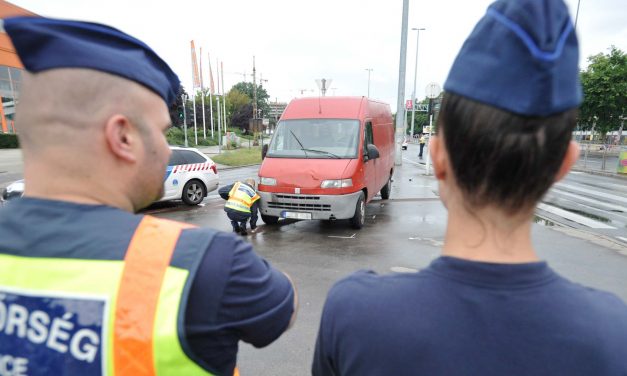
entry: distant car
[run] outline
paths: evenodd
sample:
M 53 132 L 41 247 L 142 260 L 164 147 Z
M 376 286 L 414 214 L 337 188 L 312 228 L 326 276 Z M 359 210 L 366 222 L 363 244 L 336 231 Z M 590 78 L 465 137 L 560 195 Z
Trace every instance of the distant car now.
M 0 197 L 0 201 L 7 201 L 14 198 L 21 197 L 24 191 L 24 180 L 19 180 L 12 183 L 2 190 Z
M 197 205 L 201 203 L 208 193 L 217 189 L 219 184 L 219 178 L 216 165 L 211 159 L 196 149 L 192 148 L 170 147 L 172 154 L 169 161 L 164 180 L 164 196 L 160 201 L 176 200 L 181 199 L 186 205 Z
M 202 202 L 209 192 L 217 189 L 219 184 L 219 178 L 216 165 L 211 159 L 196 149 L 191 148 L 171 147 L 172 153 L 170 158 L 164 179 L 164 197 L 158 201 L 180 200 L 189 205 L 197 205 Z M 24 180 L 19 180 L 12 183 L 3 190 L 0 197 L 2 201 L 7 201 L 14 198 L 21 197 L 24 191 Z
M 402 150 L 407 150 L 408 144 L 408 143 L 407 139 L 404 139 L 401 146 L 402 146 Z

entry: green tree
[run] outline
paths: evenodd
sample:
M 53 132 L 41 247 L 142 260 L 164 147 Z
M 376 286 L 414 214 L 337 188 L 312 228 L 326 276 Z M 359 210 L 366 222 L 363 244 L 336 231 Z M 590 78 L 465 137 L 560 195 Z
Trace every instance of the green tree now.
M 603 136 L 609 131 L 618 129 L 621 116 L 627 115 L 627 54 L 614 46 L 611 46 L 608 54 L 601 53 L 588 57 L 589 64 L 586 70 L 581 73 L 581 79 L 584 95 L 584 100 L 580 108 L 579 118 L 582 129 L 590 129 L 596 116 L 596 128 Z
M 227 94 L 226 98 L 227 100 L 227 111 L 233 115 L 236 111 L 252 102 L 251 98 L 250 98 L 244 93 L 237 89 L 238 88 L 233 87 Z
M 414 135 L 418 134 L 422 132 L 423 126 L 429 125 L 429 116 L 427 112 L 421 111 L 416 111 L 414 117 Z M 409 135 L 411 134 L 411 109 L 407 110 L 407 123 L 406 134 Z M 419 104 L 426 105 L 430 102 L 428 98 L 424 98 L 422 101 L 418 102 Z
M 257 85 L 257 106 L 261 111 L 261 115 L 263 116 L 268 114 L 270 110 L 268 100 L 270 96 L 262 85 Z M 235 89 L 244 94 L 252 101 L 254 97 L 253 88 L 253 84 L 249 82 L 240 82 L 233 86 L 231 90 Z

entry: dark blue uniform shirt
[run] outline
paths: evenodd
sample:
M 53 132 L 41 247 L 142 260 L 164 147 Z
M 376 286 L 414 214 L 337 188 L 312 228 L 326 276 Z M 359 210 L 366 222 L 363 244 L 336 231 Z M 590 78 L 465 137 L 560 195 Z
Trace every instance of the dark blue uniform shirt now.
M 232 375 L 235 365 L 239 339 L 258 347 L 267 345 L 276 339 L 287 327 L 293 311 L 294 292 L 288 278 L 255 254 L 250 244 L 231 234 L 217 233 L 201 260 L 188 297 L 184 322 L 190 357 L 209 370 L 220 375 Z M 10 202 L 0 209 L 0 253 L 37 257 L 110 259 L 115 260 L 123 258 L 131 238 L 142 217 L 111 207 L 96 205 L 83 205 L 66 202 L 28 198 L 21 198 Z M 187 229 L 182 232 L 177 247 L 193 246 L 204 234 L 202 229 Z
M 585 375 L 590 376 L 613 375 L 627 375 L 627 306 L 614 295 L 575 284 L 559 276 L 543 262 L 520 264 L 497 264 L 474 262 L 448 257 L 439 257 L 427 268 L 417 273 L 379 276 L 371 272 L 358 272 L 339 282 L 330 290 L 323 312 L 313 363 L 313 375 L 429 375 L 482 375 L 548 375 Z

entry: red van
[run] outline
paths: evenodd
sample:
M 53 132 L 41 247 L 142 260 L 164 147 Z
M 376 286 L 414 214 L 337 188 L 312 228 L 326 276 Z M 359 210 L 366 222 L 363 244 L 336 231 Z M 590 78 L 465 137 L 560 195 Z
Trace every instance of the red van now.
M 363 226 L 365 219 L 365 205 L 380 191 L 383 199 L 388 199 L 390 194 L 394 167 L 394 129 L 390 105 L 364 97 L 317 97 L 295 99 L 290 102 L 279 121 L 259 171 L 260 182 L 258 188 L 261 199 L 261 218 L 267 224 L 274 224 L 281 218 L 334 220 L 339 219 L 349 219 L 352 227 L 359 229 Z

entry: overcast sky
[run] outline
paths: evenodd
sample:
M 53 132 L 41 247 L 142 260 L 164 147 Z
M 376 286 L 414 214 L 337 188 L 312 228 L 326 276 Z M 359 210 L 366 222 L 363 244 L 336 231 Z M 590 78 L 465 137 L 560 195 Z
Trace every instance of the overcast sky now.
M 256 56 L 257 80 L 263 77 L 265 86 L 272 100 L 287 101 L 300 95 L 318 95 L 316 79 L 325 78 L 333 80 L 328 95 L 367 95 L 368 68 L 372 68 L 369 95 L 389 103 L 396 112 L 402 12 L 402 0 L 319 0 L 313 1 L 285 0 L 197 1 L 187 0 L 168 1 L 126 0 L 91 1 L 79 0 L 10 0 L 15 4 L 43 16 L 85 20 L 107 24 L 120 29 L 146 42 L 174 69 L 189 92 L 191 85 L 190 41 L 194 40 L 197 47 L 202 47 L 204 77 L 208 74 L 207 53 L 210 53 L 214 77 L 216 73 L 216 58 L 224 64 L 224 78 L 226 89 L 245 78 L 252 82 L 252 60 Z M 424 98 L 426 86 L 432 82 L 442 85 L 460 47 L 491 1 L 487 0 L 445 0 L 429 1 L 409 0 L 409 28 L 418 27 L 427 29 L 420 32 L 416 94 Z M 581 53 L 580 66 L 585 67 L 587 56 L 607 51 L 612 44 L 627 52 L 627 0 L 581 0 L 577 27 Z M 406 98 L 410 97 L 413 89 L 416 46 L 416 31 L 410 31 L 408 36 Z M 577 0 L 566 0 L 573 18 L 576 14 Z

